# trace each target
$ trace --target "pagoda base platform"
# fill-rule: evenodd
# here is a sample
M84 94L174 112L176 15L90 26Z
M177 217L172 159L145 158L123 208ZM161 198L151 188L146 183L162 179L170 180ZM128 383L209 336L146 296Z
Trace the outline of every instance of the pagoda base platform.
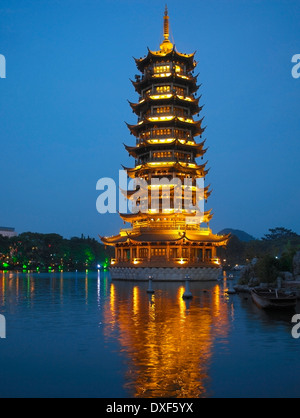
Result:
M111 276L113 280L140 281L148 281L150 276L152 277L152 281L184 281L185 277L188 275L191 281L217 281L222 273L222 269L218 267L164 267L112 267L110 269Z

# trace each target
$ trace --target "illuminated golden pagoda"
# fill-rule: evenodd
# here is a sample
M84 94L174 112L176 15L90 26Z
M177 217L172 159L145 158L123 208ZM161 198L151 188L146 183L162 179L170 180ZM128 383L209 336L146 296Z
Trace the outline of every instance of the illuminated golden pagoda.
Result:
M206 140L196 142L195 138L202 135L205 129L202 125L203 119L195 120L194 116L199 115L203 107L199 105L197 78L193 73L196 66L194 54L185 54L179 53L169 39L169 15L166 7L164 18L164 39L158 52L149 50L146 57L134 60L140 73L132 83L139 96L139 103L130 103L131 108L138 118L137 124L133 125L127 124L131 134L137 139L134 146L125 145L125 149L135 160L135 168L124 168L131 179L140 180L145 182L132 191L123 191L129 201L134 200L138 189L141 193L138 202L140 210L127 214L120 214L123 221L131 224L131 228L121 230L119 235L111 237L100 237L104 244L115 247L115 258L111 260L112 278L145 280L151 274L154 279L173 280L182 280L187 273L194 280L209 280L216 279L219 273L220 265L217 255L217 247L226 246L229 236L214 235L209 227L209 223L213 216L211 212L197 209L197 197L202 189L201 199L206 202L211 193L208 186L200 189L198 180L204 179L208 172L206 168L207 163L197 164L196 159L204 156L207 150L204 148ZM189 189L190 208L185 205L182 196ZM168 180L169 186L159 182L163 179ZM158 203L153 210L154 199Z

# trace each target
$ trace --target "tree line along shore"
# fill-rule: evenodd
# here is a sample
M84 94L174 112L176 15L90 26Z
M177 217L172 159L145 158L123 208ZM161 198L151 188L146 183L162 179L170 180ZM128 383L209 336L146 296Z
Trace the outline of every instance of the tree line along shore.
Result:
M67 239L57 234L44 234L27 232L11 238L0 235L0 270L31 271L84 271L88 269L108 268L110 259L114 256L114 250L110 247L105 248L100 242L93 238L83 236ZM275 277L278 271L293 272L293 260L295 255L300 249L300 235L282 226L272 229L260 239L254 239L247 242L240 240L234 233L230 238L227 248L220 248L218 255L224 268L229 270L238 265L247 265L254 259L258 259L259 274L270 281Z
M41 272L56 271L84 271L88 269L105 268L109 267L109 261L112 256L111 249L105 247L99 242L93 238L81 236L67 239L57 234L44 234L27 232L15 237L5 237L0 235L0 270L28 271L37 271Z

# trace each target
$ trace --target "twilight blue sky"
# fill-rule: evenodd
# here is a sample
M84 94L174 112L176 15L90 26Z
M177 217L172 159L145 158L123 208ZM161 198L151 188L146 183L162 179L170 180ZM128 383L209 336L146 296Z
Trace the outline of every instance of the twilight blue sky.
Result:
M117 177L120 164L133 165L121 143L134 144L134 137L130 136L124 121L135 123L136 119L127 102L138 100L129 79L137 73L132 56L140 57L146 54L147 46L156 51L162 39L162 19L165 1L155 0L0 0L0 54L5 55L7 63L7 79L0 79L0 131L1 151L0 158L1 192L0 226L16 226L17 231L55 232L67 237L82 234L93 236L117 233L122 223L117 215L99 215L96 210L96 181L102 177ZM269 227L284 226L300 232L300 178L299 174L300 148L300 79L291 78L292 56L300 53L300 0L232 0L188 1L170 0L168 4L172 34L178 51L188 53L197 50L198 71L205 117L210 172L206 184L211 183L214 192L205 209L213 208L215 216L211 225L215 233L225 227L243 229L257 237L263 236Z

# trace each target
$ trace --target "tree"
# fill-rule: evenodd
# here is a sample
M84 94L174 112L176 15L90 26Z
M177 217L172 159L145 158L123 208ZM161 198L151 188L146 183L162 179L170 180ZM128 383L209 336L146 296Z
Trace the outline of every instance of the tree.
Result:
M240 240L237 236L233 235L232 235L225 250L219 250L218 254L222 259L226 259L226 263L231 266L237 264L244 264L245 260L245 249L246 243L241 241Z
M269 229L270 234L265 234L265 235L262 239L262 240L271 241L284 239L288 238L297 237L298 235L296 233L289 229L287 229L283 227L277 227L273 229Z
M38 269L48 271L49 268L59 270L83 270L95 267L99 264L104 265L109 256L109 252L105 250L104 246L94 239L88 238L79 238L75 237L68 240L57 234L43 234L27 232L16 237L8 238L0 236L0 268L3 268L3 262L13 268L20 269L28 269L33 270Z
M276 258L269 255L265 255L263 258L259 259L255 265L255 272L260 281L264 283L274 283L276 280L278 276L279 268L279 263L277 259Z

